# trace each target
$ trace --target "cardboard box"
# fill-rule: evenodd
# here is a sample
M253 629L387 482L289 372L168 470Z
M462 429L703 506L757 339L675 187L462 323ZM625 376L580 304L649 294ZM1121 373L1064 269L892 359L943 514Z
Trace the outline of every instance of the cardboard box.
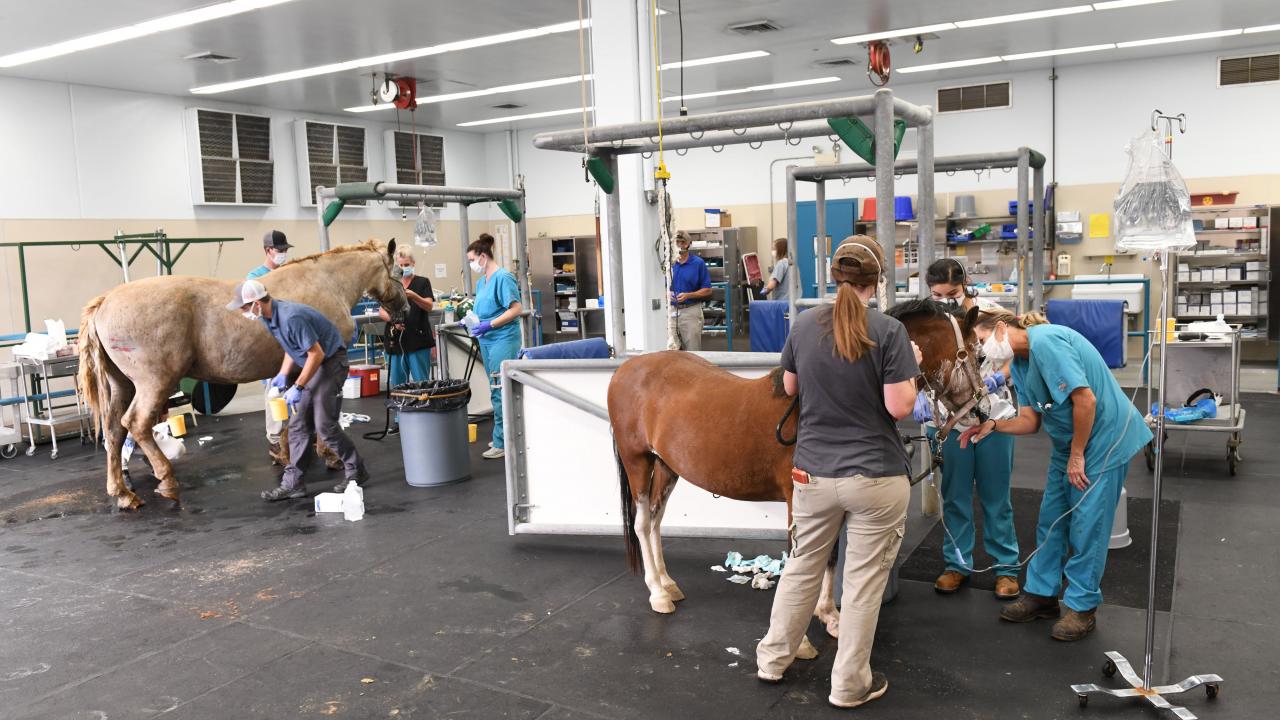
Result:
M360 397L361 383L361 378L357 376L348 376L343 385L342 396L345 399L357 399Z
M1245 265L1233 265L1228 268L1228 280L1245 280L1247 277Z
M1223 296L1222 300L1225 305L1235 305L1237 301L1238 291L1232 290L1223 291Z
M1229 217L1228 222L1229 228L1235 229L1239 229L1244 227L1243 220L1244 222L1244 217Z
M1258 217L1254 216L1249 216L1242 218L1242 227L1248 229L1253 229L1258 227Z
M1213 303L1210 307L1210 316L1216 316L1224 313L1224 307L1222 303Z
M1229 218L1220 217L1214 219L1214 229L1229 229Z
M1226 267L1218 267L1212 269L1212 282L1225 282L1228 278Z

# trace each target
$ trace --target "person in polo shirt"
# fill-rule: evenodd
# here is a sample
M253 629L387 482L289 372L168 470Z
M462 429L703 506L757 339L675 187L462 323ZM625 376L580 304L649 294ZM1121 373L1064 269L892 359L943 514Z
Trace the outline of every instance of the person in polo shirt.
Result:
M288 249L294 246L287 242L286 234L278 230L270 230L263 236L263 249L265 257L264 262L250 271L247 275L247 279L256 279L285 264L289 260Z
M691 239L685 231L678 231L675 241L679 255L673 262L671 270L671 312L669 323L672 337L676 340L676 349L697 351L701 349L704 322L703 303L711 297L710 276L705 261L700 257L690 254Z
M280 437L284 422L273 418L270 406L273 388L280 393L287 388L287 376L278 375L267 383L264 391L265 431L269 446L268 453L275 464L287 465L288 455L285 448L281 447ZM289 261L288 250L293 246L288 243L285 234L278 230L269 230L263 237L264 262L247 273L246 279L258 279Z
M337 328L319 312L307 305L270 298L263 284L255 280L247 280L236 286L234 299L226 306L230 310L239 310L248 320L262 322L286 353L279 373L288 377L300 368L296 378L283 395L292 412L288 421L289 439L289 461L278 487L261 493L264 500L275 501L305 497L304 473L314 456L314 436L318 434L324 443L337 452L343 463L346 480L334 489L341 493L349 482L363 483L367 478L363 463L352 442L339 425L342 386L348 374L348 362L345 347Z

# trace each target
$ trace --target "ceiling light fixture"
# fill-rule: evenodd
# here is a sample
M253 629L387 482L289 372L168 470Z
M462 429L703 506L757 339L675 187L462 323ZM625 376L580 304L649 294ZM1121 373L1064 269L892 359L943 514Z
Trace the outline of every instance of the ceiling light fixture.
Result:
M1003 61L1011 61L1082 53L1113 49L1117 48L1114 43L1101 44L1060 49L1013 54L1000 56Z
M1173 0L1111 0L1104 2L1098 2L1092 3L1094 9L1099 11L1129 7L1169 2Z
M1162 44L1198 40L1239 35L1244 32L1240 27L1235 29L1223 30L1176 36L1171 36L1116 43L1118 48L1128 48Z
M1027 12L967 20L956 21L955 25L960 28L968 28L1039 19L1074 14L1092 12L1094 8L1090 5L1080 5L1069 7Z
M1270 32L1280 30L1280 24L1275 24L1271 25L1250 27L1243 30L1243 34L1249 34L1265 32Z
M841 81L839 77L830 76L818 78L767 84L736 89L712 91L684 95L683 99L688 100L754 92L774 90L836 82ZM662 99L663 103L681 101L681 96L671 96Z
M582 113L584 108L568 108L570 109L539 112L481 120L458 123L457 127L469 127L503 123L524 120L552 117ZM586 107L586 112L593 112L594 107Z
M769 52L761 50L750 51L702 58L689 60L664 63L660 66L662 70L678 69L682 67L686 68L723 63L769 56Z
M285 3L293 0L230 0L184 12L159 17L133 24L7 55L0 57L0 67L7 68L105 46L150 35Z
M579 82L579 76L564 77L513 84L483 89L426 96L420 96L416 99L417 105L424 105L491 95L565 85ZM394 107L393 103L377 103L346 108L346 111L359 113L377 111ZM591 81L593 76L587 75L586 80Z
M895 71L901 73L911 73L971 66L1001 62L1002 58L998 56L985 57L966 60L962 60L915 66L900 68L896 68Z
M457 51L501 44L566 32L577 32L579 25L577 20L516 31L461 40L415 49L384 54L246 79L192 88L192 94L216 94L265 85L398 62ZM583 23L589 28L591 20L587 19Z
M901 37L907 37L947 30L956 29L956 24L951 22L945 22L911 28L861 34L831 39L831 43L840 45L851 44Z

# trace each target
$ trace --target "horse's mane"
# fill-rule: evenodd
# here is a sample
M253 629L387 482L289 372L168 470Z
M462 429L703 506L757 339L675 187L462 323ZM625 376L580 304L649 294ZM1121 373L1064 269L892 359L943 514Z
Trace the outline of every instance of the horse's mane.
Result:
M784 371L780 366L772 370L769 374L772 384L774 397L786 397L785 388L783 382Z
M287 265L293 265L297 263L310 262L316 261L323 257L357 252L372 251L382 252L377 240L370 239L364 242L350 245L340 246L326 251L305 256L295 259L291 259Z
M964 311L958 307L954 308L946 304L929 299L915 299L893 305L885 314L901 321L910 316L927 313L932 316L944 318L949 315L960 317Z

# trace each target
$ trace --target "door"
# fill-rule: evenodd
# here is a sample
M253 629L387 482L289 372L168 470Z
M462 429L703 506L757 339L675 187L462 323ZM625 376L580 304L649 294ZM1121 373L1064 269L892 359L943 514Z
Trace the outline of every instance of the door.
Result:
M799 240L796 244L795 249L801 279L802 297L817 297L816 277L817 273L815 245L816 227L816 201L802 201L797 203L797 232ZM826 237L830 239L830 245L823 248L828 261L839 242L853 234L858 202L856 198L830 199L826 201Z

